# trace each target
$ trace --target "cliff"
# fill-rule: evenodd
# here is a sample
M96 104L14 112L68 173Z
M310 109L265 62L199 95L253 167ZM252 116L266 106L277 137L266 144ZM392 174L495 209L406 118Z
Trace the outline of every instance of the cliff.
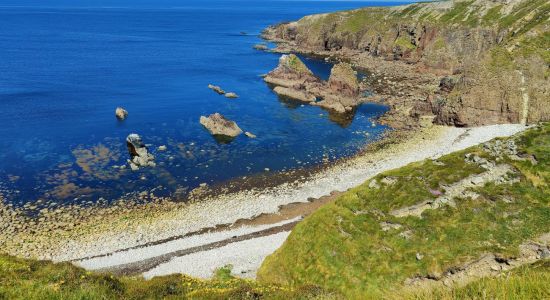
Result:
M278 50L320 54L352 61L357 68L384 75L379 83L385 84L384 77L396 77L392 82L397 88L402 81L408 81L408 85L399 87L400 92L388 93L383 86L379 88L384 100L396 108L400 107L407 118L418 118L428 115L433 115L437 123L467 126L501 123L534 123L550 119L550 21L550 3L545 0L454 0L385 8L370 8L327 14L308 16L296 22L281 24L267 29L263 36L278 43ZM365 88L377 91L376 82L367 83Z

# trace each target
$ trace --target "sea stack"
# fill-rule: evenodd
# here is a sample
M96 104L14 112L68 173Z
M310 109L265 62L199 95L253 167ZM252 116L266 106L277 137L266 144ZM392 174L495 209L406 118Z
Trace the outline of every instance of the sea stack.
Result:
M128 149L131 159L127 160L132 170L137 170L141 167L154 167L157 165L154 161L154 155L150 154L147 148L138 134L133 133L128 136L126 140Z

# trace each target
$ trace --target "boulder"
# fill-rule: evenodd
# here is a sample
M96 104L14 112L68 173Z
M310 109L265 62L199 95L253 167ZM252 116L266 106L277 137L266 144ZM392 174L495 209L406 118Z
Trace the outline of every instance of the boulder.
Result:
M212 135L221 137L225 137L234 138L239 135L243 133L243 132L234 121L227 120L222 114L216 113L207 117L203 116L200 117L200 122Z
M221 95L224 95L226 92L219 86L217 86L210 84L208 86L209 90L210 89Z
M150 154L147 148L138 134L133 133L128 136L126 140L128 149L131 159L127 160L132 170L137 170L141 167L152 167L156 166L154 159L154 155Z
M121 107L117 107L115 111L115 116L116 116L118 120L125 120L128 115L128 113L125 109Z
M239 97L236 93L230 92L228 93L227 94L226 92L225 97L232 99L238 98Z

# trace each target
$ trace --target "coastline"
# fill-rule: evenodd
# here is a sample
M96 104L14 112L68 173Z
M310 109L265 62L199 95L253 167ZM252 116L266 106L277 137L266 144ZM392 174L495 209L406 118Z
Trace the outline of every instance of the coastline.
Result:
M280 246L294 223L315 210L315 206L331 201L337 197L322 197L337 191L343 191L361 184L374 175L424 159L431 159L484 142L496 137L512 135L527 128L520 125L495 125L476 128L461 128L437 126L412 132L406 139L383 146L379 149L367 150L351 158L325 168L300 181L287 182L265 189L254 188L224 194L188 204L170 202L165 199L124 209L98 208L89 213L94 217L66 231L23 233L11 237L12 244L5 247L9 254L58 261L72 261L89 269L107 269L130 263L138 266L143 260L167 255L168 260L161 260L148 270L142 269L149 276L167 274L180 270L190 275L204 277L227 261L235 261L234 271L245 277L253 277L263 258ZM178 251L223 241L220 247L208 248L178 257ZM256 245L259 257L251 258L241 249L250 248L250 242ZM201 264L195 264L192 268L185 265L185 257L201 258ZM231 254L221 261L212 259L220 255L209 255L221 250ZM253 234L272 229L280 226L287 226L273 234ZM281 213L293 206L302 204L301 208L289 213ZM12 241L34 241L21 244ZM237 238L248 234L250 238ZM321 202L315 199L322 198Z

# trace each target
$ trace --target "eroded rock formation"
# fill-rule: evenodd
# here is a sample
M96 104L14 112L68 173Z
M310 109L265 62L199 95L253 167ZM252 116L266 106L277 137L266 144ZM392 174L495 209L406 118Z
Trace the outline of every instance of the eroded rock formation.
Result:
M207 117L203 116L200 117L200 123L214 136L218 138L226 140L228 139L232 139L243 133L243 132L235 122L227 119L222 115L218 113L215 113Z
M314 75L300 59L295 54L284 55L280 58L278 67L269 73L263 80L274 87L274 92L280 96L289 98L303 102L312 105L316 105L334 112L341 113L351 112L355 107L361 103L359 96L359 85L357 80L357 76L350 64L344 63L336 64L332 69L330 77L328 81L324 81Z
M370 8L327 14L308 16L300 20L271 27L264 32L264 38L279 43L276 51L306 53L342 58L376 75L375 81L364 85L364 89L376 91L380 101L392 107L390 114L402 119L418 120L421 116L434 116L435 123L462 126L472 126L502 123L533 123L550 120L550 62L548 54L548 36L550 32L549 3L543 0L488 1L484 0L453 0L384 8ZM392 78L390 83L385 77Z
M132 170L137 170L141 167L155 167L156 165L154 155L150 154L147 148L138 134L130 134L126 140L128 149L131 159L127 160Z

